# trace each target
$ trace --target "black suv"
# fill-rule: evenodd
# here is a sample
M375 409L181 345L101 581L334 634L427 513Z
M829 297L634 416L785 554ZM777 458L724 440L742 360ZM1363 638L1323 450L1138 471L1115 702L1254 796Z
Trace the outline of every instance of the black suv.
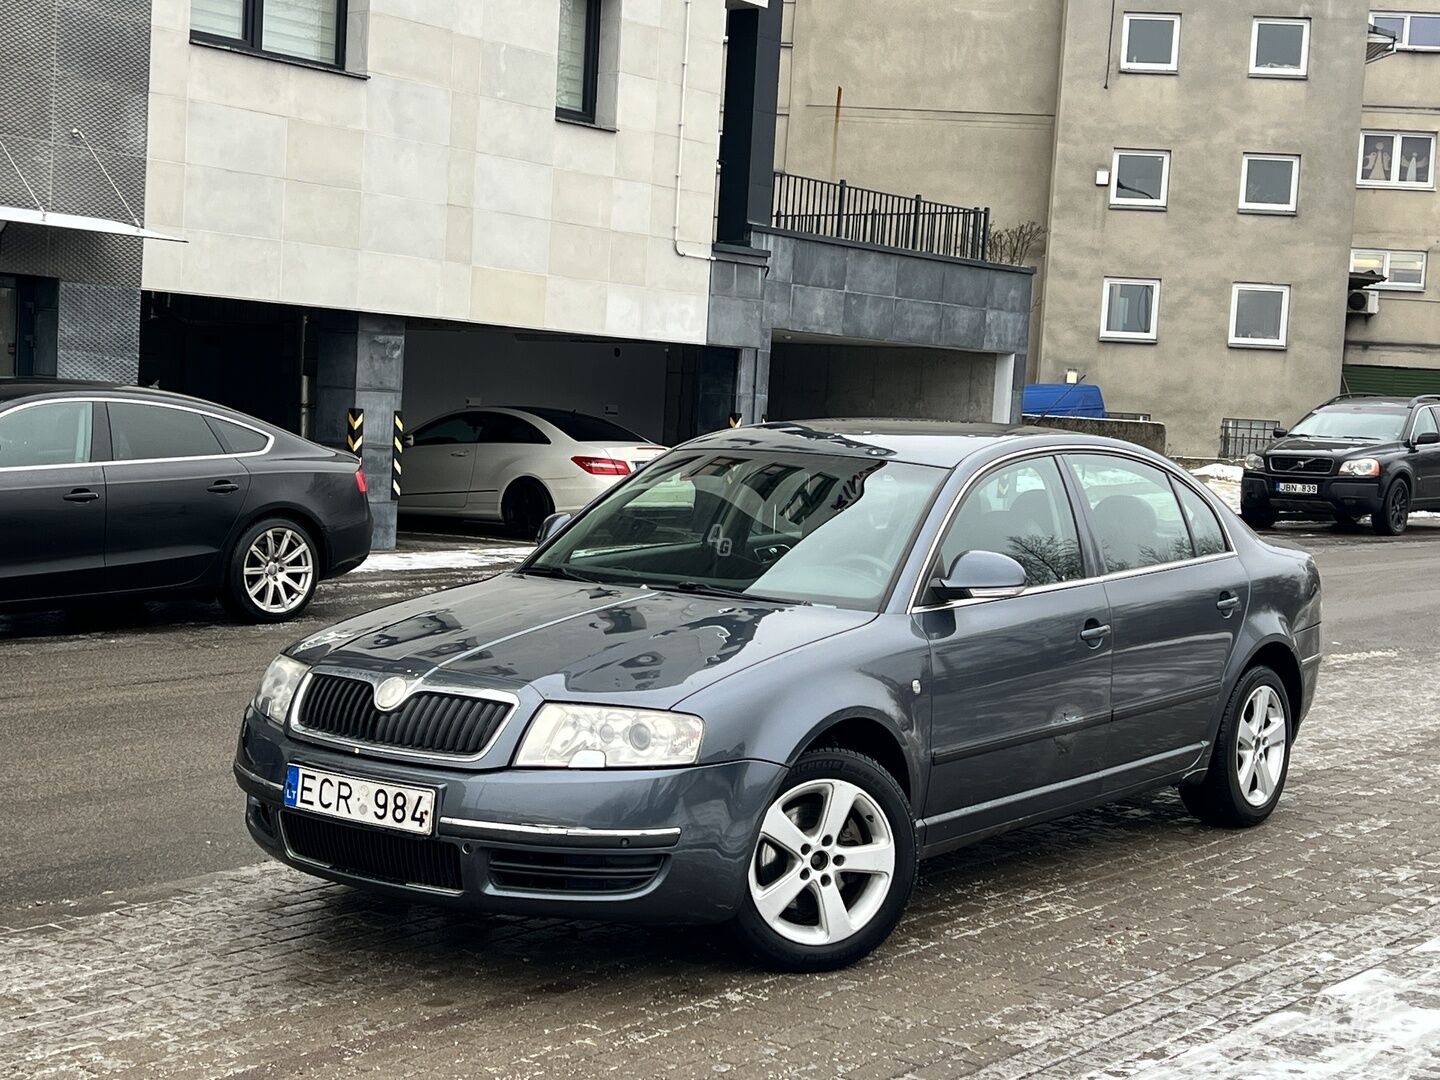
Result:
M1334 398L1310 412L1290 430L1276 429L1277 440L1261 454L1250 454L1245 458L1242 485L1242 517L1253 529L1269 528L1282 515L1352 524L1362 515L1369 515L1375 533L1393 536L1404 532L1412 509L1440 509L1440 395L1405 397L1351 394Z

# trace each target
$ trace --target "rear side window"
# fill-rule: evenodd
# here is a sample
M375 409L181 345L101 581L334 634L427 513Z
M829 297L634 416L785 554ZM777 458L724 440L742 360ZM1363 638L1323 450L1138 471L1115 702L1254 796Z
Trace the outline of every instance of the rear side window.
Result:
M1162 470L1133 460L1105 455L1076 455L1065 456L1079 481L1087 501L1107 573L1138 569L1192 558L1194 553L1186 523L1168 478Z
M88 402L59 401L20 408L0 416L0 468L28 467L87 463L90 459L93 406Z
M268 442L267 436L251 428L215 417L208 417L208 422L227 452L236 454L251 453L263 450Z
M226 452L202 414L185 410L137 403L110 402L108 406L110 422L113 457L116 461L217 456Z
M1223 531L1214 513L1201 496L1184 484L1176 481L1175 486L1189 526L1197 555L1202 556L1222 554L1228 550Z
M992 551L1012 557L1025 568L1028 586L1037 586L1079 579L1085 576L1075 521L1055 460L1046 456L1000 468L984 476L966 495L942 541L940 574L946 573L961 553L972 550Z
M648 442L636 433L610 421L586 414L558 409L528 408L524 410L550 423L571 439L580 442L603 442L627 444L640 444Z

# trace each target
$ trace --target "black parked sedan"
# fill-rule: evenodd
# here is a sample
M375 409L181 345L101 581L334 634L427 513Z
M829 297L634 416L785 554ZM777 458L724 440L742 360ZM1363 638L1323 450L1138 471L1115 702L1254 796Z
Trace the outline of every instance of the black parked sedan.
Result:
M40 606L77 598L178 593L219 596L239 617L271 623L294 617L308 605L319 580L350 571L369 555L371 518L358 460L221 406L175 394L112 385L31 379L0 381L0 605Z
M909 422L821 421L716 432L666 453L569 521L552 521L540 549L513 573L361 616L294 645L271 664L244 719L234 766L253 838L275 857L317 876L408 897L515 914L733 924L768 963L793 970L842 966L876 947L900 920L921 858L1012 828L1162 785L1179 785L1185 804L1208 823L1253 826L1272 813L1285 782L1291 744L1313 696L1321 649L1319 576L1309 556L1264 544L1208 493L1162 457L1110 440L1029 429Z
M1440 510L1440 395L1424 395L1411 398L1358 394L1338 396L1313 410L1260 454L1251 454L1244 460L1241 515L1254 529L1273 527L1278 517L1333 519L1341 524L1353 525L1359 517L1369 515L1374 532L1391 537L1405 531L1411 510Z

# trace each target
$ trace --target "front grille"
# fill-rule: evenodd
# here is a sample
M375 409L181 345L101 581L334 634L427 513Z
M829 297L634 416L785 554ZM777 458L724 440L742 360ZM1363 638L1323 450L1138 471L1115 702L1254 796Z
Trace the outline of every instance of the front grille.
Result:
M480 754L513 707L507 702L439 692L422 692L412 695L399 708L386 712L375 706L372 685L364 681L335 675L320 674L313 677L303 696L297 722L309 732L372 745L464 757Z
M347 873L381 882L459 891L462 887L459 850L455 845L429 838L414 837L330 821L325 819L286 811L280 815L284 836L290 851L301 858Z
M1326 457L1296 457L1270 456L1269 461L1270 471L1278 473L1298 473L1318 475L1327 475L1333 471L1334 459Z
M551 893L592 894L627 893L642 889L654 880L664 863L664 854L635 853L539 851L495 849L489 855L489 874L494 887L502 890Z

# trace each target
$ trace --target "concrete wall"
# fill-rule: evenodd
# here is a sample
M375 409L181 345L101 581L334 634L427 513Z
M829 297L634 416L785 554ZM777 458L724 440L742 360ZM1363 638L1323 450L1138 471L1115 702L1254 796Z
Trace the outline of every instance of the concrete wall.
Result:
M611 0L620 20L609 27L602 128L557 122L554 114L559 0L369 0L351 4L349 75L191 44L187 0L156 0L152 49L149 174L151 226L183 233L188 246L147 245L144 284L149 289L645 339L704 342L709 267L704 260L677 256L672 239L685 6L665 0ZM698 0L693 6L679 232L687 251L708 254L716 163L725 0Z
M1148 412L1168 427L1171 450L1181 454L1213 454L1222 417L1284 417L1339 389L1348 259L1353 217L1366 6L1353 0L1318 0L1280 5L1259 0L1132 3L1126 7L1183 14L1178 75L1118 73L1120 18L1109 35L1110 4L1102 0L1069 0L1061 84L1044 308L1042 379L1059 382L1072 366L1103 388L1108 406L1123 412ZM1234 282L1284 283L1292 286L1288 349L1233 349L1227 345L1231 288ZM1107 189L1096 185L1096 169L1109 168L1116 147L1172 151L1168 211L1110 210ZM1162 279L1156 344L1100 342L1102 279L1108 275ZM1308 79L1248 78L1252 15L1308 15L1312 25ZM1297 154L1302 157L1298 209L1294 216L1264 216L1237 212L1242 152Z
M1071 431L1124 440L1163 454L1167 451L1166 426L1157 422L1078 417L1051 417L1026 416L1022 418L1025 424L1052 429Z
M491 406L516 405L550 406L603 415L653 440L661 440L665 428L667 346L649 343L610 343L522 338L510 331L412 328L406 338L404 409L410 429L436 415L475 403Z
M769 411L770 420L810 419L824 417L894 417L991 422L995 368L992 358L942 350L776 342L771 353Z
M1372 317L1352 317L1347 321L1345 363L1440 368L1440 262L1440 196L1433 190L1361 189L1357 190L1353 247L1428 252L1426 289L1422 293L1381 290L1381 313ZM1403 51L1366 67L1363 125L1370 129L1429 132L1440 132L1440 54ZM1440 14L1440 0L1408 0L1399 10ZM1355 173L1359 144L1352 146L1351 175ZM1377 3L1376 7L1390 10L1393 5Z

